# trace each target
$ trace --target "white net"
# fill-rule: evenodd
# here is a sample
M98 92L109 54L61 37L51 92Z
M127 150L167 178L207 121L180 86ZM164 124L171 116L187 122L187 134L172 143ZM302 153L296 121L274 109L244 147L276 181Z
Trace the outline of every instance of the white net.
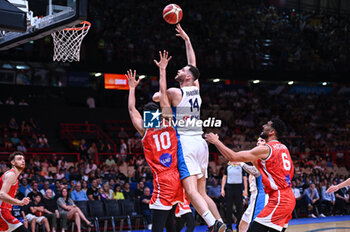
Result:
M71 62L80 60L80 50L82 41L88 32L90 28L91 24L87 21L83 21L78 26L67 28L61 31L55 32L51 34L53 38L54 46L54 50L53 61Z

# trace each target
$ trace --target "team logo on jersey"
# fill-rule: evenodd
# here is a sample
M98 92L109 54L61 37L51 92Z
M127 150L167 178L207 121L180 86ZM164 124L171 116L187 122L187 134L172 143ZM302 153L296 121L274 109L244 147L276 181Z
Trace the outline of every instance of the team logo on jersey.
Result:
M291 185L291 179L289 173L285 178L285 180L290 187Z
M159 160L162 165L166 167L170 167L172 162L172 158L171 154L167 153L165 153L161 155Z
M160 113L158 109L157 111L144 111L143 116L143 127L146 128L160 128L161 126L161 111Z

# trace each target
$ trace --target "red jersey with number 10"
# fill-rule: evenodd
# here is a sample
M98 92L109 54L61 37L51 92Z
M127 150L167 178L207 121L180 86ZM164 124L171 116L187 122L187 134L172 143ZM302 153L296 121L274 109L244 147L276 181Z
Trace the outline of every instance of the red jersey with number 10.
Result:
M145 157L152 171L154 179L153 184L154 189L150 203L150 209L170 210L174 204L184 201L184 191L182 187L180 176L178 169L178 161L177 157L178 147L178 141L175 129L172 127L163 127L158 129L154 128L149 128L145 133L143 140L143 144Z
M291 186L291 181L293 177L294 173L294 168L293 164L288 148L283 144L276 140L274 140L265 144L270 148L270 155L265 159L259 159L258 162L259 170L262 176L262 180L264 187L265 192L268 193L272 191L280 190L288 188Z
M148 128L145 134L142 142L143 142L144 151L147 162L151 168L152 172L159 174L166 170L173 169L177 169L177 146L178 142L175 129L169 126L170 127L154 128Z

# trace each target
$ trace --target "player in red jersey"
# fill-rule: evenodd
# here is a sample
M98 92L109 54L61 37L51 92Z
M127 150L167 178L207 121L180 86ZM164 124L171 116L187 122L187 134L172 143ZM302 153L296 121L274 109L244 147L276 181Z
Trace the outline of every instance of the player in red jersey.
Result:
M152 231L156 232L160 232L164 230L165 225L168 232L175 231L173 217L175 209L174 205L184 201L184 191L181 184L180 175L177 168L178 164L177 156L178 146L178 142L176 132L174 128L170 126L163 125L159 128L144 128L144 124L143 119L138 111L135 107L135 89L141 80L136 81L136 71L129 70L126 76L130 87L129 94L129 99L128 106L131 119L134 126L143 137L142 141L143 143L145 157L152 171L154 179L153 184L154 189L150 203L150 208L153 209ZM166 69L168 62L172 57L168 58L168 54L165 50L162 54L160 51L160 61L155 61L160 71L160 81L165 81ZM171 115L171 109L167 95L161 94L160 103L162 111L162 115ZM158 111L159 107L152 102L145 105L143 111ZM160 89L161 93L163 93L167 90Z
M269 200L267 204L264 208L258 215L247 232L258 232L285 231L295 206L295 198L291 189L291 183L294 173L294 167L288 150L286 146L276 139L281 138L285 130L285 125L281 120L277 119L268 122L267 124L263 125L263 131L260 137L264 138L267 142L265 146L259 146L247 151L234 152L223 144L219 139L218 135L212 133L206 134L206 140L216 146L220 153L224 155L228 160L238 162L252 162L259 170L261 174L265 192L269 195Z
M18 187L18 177L25 167L25 161L24 156L22 152L16 151L10 155L9 160L12 164L12 168L8 171L3 174L0 179L0 231L13 231L17 232L28 231L19 220L14 217L11 213L12 209L12 205L21 205L19 206L27 205L30 201L28 197L24 198L20 200L14 198Z

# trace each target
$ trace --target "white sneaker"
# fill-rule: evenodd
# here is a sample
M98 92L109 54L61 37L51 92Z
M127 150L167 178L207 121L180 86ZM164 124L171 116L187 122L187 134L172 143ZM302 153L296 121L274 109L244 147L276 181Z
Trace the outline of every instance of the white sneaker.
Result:
M313 214L311 214L312 219L313 218L318 218Z
M327 217L322 213L321 212L320 217Z
M148 230L152 230L152 224L149 224L148 226Z

